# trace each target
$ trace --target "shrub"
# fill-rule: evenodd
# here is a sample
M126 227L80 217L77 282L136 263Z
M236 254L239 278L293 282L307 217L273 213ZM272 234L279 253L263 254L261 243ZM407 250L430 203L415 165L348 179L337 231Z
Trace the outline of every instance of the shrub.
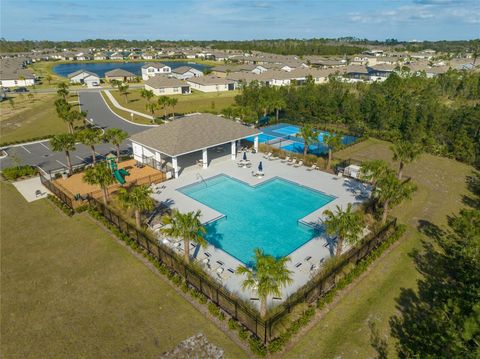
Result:
M267 348L266 347L260 339L252 335L248 340L249 346L251 351L256 354L262 357L266 356L267 352Z
M12 181L22 177L29 177L34 176L38 173L38 169L35 167L27 165L23 166L17 166L13 167L5 168L2 170L2 174L5 179Z
M68 216L72 216L75 212L69 207L57 198L56 196L49 194L48 197L49 200L61 210Z

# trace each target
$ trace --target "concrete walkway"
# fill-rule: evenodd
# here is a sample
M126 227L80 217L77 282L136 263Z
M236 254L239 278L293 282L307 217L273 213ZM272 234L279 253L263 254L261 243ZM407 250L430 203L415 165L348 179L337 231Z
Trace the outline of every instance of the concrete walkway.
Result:
M119 104L118 102L110 92L109 90L105 90L104 92L109 99L115 107L121 110L132 113L139 116L152 120L154 119L154 117L150 115L147 115L143 113L130 109L124 107Z
M40 180L40 177L36 177L12 183L20 193L28 201L26 202L31 202L47 197L47 195L52 193L45 187L44 187Z

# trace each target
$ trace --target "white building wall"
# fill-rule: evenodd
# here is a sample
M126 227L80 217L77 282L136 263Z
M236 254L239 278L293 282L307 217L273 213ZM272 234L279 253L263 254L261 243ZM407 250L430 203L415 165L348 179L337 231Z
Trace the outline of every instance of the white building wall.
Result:
M193 82L187 81L187 82L191 87L192 88L202 92L208 92L206 93L217 92L228 91L228 85L205 85L197 84Z
M166 95L177 95L182 94L181 87L165 88L157 89L159 88L154 88L148 85L145 85L145 89L150 90L157 96Z
M0 83L2 87L15 87L19 86L22 87L33 86L35 82L35 80L33 79L26 79L24 80L0 80Z

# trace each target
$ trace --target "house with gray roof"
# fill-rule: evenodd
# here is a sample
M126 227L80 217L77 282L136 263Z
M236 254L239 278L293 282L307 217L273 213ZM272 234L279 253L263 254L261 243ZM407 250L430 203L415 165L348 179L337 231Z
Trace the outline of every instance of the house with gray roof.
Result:
M249 127L216 115L202 113L185 116L159 126L135 134L130 137L132 144L133 154L136 161L140 162L159 169L169 166L173 167L175 178L186 168L199 165L206 169L213 158L225 157L235 161L239 142L243 139L254 137L254 146L258 151L258 135L262 133L257 129Z
M144 64L141 69L142 78L143 80L147 80L151 77L158 75L170 74L171 72L171 67L159 62L153 62L149 63Z
M203 72L195 68L188 66L183 66L176 68L172 69L171 74L171 76L181 80L185 80L192 77L196 77L203 76Z
M67 76L71 83L76 84L85 84L88 86L86 87L91 87L98 86L100 83L100 77L96 74L92 72L84 70L79 70L74 72L67 75Z
M110 82L110 81L115 80L123 82L128 82L133 81L136 79L136 75L128 71L118 68L119 69L114 69L105 73L105 79Z
M186 80L190 84L191 88L203 92L216 92L231 91L235 90L235 82L231 80L224 78L213 76L203 76L199 77L193 77Z
M10 59L2 59L0 63L0 83L1 87L33 86L35 83L35 75L28 69L23 68L23 62L19 59L14 58Z
M156 96L165 95L169 95L190 94L190 85L186 82L173 77L168 77L164 75L158 75L148 79L145 83L145 90L151 90Z

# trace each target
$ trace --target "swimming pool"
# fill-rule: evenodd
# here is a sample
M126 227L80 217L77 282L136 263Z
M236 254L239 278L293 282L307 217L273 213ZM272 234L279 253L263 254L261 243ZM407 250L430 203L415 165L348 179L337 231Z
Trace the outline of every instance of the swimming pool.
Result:
M209 243L231 255L247 265L252 265L254 248L262 248L265 253L278 257L286 256L310 240L315 236L315 230L311 227L298 222L302 218L332 201L336 198L326 194L294 183L280 178L274 178L256 186L252 186L240 181L224 175L219 175L198 183L177 189L182 193L222 213L224 217L206 225L207 232L206 239Z

